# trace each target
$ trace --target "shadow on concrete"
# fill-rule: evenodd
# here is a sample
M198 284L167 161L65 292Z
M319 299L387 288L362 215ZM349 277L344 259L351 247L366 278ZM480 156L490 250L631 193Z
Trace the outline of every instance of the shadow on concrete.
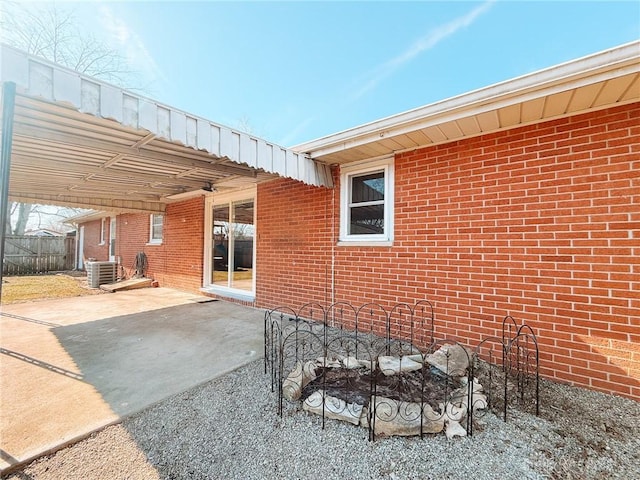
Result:
M63 368L20 353L8 349L0 348L0 354L6 355L13 358L17 359L38 367L72 378L76 380L84 381L83 376L75 372Z
M112 410L120 416L128 415L156 402L213 378L257 358L262 351L262 312L231 304L218 302L188 304L55 328L51 331L82 373L82 379L93 386Z
M45 321L19 315L12 314L4 312L0 312L0 316L3 316L17 320L34 323L40 325L46 326L52 328L60 326L59 324Z

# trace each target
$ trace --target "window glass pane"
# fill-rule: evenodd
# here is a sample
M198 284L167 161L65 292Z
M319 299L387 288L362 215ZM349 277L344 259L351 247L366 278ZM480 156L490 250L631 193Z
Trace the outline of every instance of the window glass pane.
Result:
M110 256L113 257L115 256L116 246L116 218L111 218L110 221L109 248Z
M360 176L351 177L351 203L359 203L384 200L384 171L374 173Z
M152 215L152 237L151 235L152 240L162 240L163 220L163 215Z
M352 207L350 210L350 217L349 234L355 235L364 234L384 234L384 207L383 203L378 205L371 205L359 207Z
M393 157L374 159L366 165L346 165L341 169L340 180L340 228L339 241L379 244L393 241L394 205L394 176Z
M233 222L232 226L233 238L233 258L230 263L233 267L231 287L249 291L253 291L253 251L254 235L255 231L254 226L254 204L252 200L246 200L233 203Z
M228 286L228 281L229 257L228 253L230 226L229 219L229 205L214 206L213 213L213 266L212 283L217 285Z
M213 261L212 284L249 291L253 291L253 283L254 265L253 250L255 233L254 218L254 201L250 199L222 205L214 205L213 212Z

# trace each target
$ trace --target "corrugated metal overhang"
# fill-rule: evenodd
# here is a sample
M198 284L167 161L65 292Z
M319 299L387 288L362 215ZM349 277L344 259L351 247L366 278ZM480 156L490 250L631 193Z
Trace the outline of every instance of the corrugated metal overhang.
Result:
M210 185L221 193L278 177L289 177L311 185L331 186L332 179L327 167L312 160L309 156L281 147L258 138L183 112L24 53L0 44L0 79L4 82L16 82L16 92L9 197L16 201L122 211L163 211L167 203Z
M342 164L396 153L424 146L440 144L549 120L640 101L640 41L622 46L429 105L406 112L293 147L295 151L306 154L327 164Z

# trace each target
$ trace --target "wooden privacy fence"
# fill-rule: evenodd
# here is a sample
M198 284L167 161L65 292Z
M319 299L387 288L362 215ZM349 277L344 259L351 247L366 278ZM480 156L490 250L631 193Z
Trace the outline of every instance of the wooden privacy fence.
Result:
M75 237L6 236L5 241L5 249L3 263L3 275L21 275L73 269L75 262Z

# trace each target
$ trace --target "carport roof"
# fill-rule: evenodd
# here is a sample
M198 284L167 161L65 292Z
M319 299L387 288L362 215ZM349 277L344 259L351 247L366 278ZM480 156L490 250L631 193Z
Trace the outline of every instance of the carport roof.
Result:
M9 195L12 200L33 203L74 206L104 210L162 212L169 201L205 193L203 187L223 192L278 177L289 177L311 185L332 186L332 180L328 166L316 162L304 153L298 153L237 130L214 123L6 46L0 44L0 81L16 83L15 111Z
M421 147L446 143L499 131L640 101L640 42L636 41L578 59L392 116L292 147L296 151L308 154L313 158L328 164L342 164L389 155Z

